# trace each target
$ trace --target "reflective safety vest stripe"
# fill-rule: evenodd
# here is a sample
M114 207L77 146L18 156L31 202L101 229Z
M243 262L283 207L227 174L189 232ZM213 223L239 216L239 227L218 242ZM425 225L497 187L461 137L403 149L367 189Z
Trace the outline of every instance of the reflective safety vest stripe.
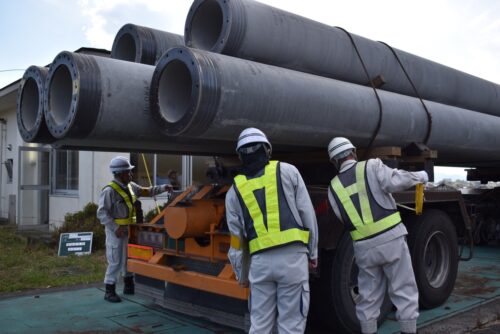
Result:
M128 225L136 223L136 213L134 204L137 199L137 197L134 193L130 184L129 183L127 187L130 193L131 197L115 182L113 181L107 184L118 193L123 199L127 206L128 210L128 218L114 218L115 223L119 225Z
M270 248L294 242L301 242L307 245L309 240L309 231L303 230L298 227L288 229L281 231L280 218L280 214L278 198L277 161L270 161L265 167L263 176L249 179L244 175L239 175L234 178L235 185L250 215L252 222L245 222L253 224L257 237L249 240L249 250L250 254ZM265 195L265 202L267 222L267 229L264 223L264 215L255 196L254 191L259 189L264 189Z
M365 172L366 160L356 164L356 182L348 187L343 186L338 176L332 179L331 184L332 188L335 192L355 229L351 233L352 240L358 240L367 238L390 228L401 222L401 218L399 212L397 211L377 221L374 221L367 191L365 176ZM351 198L356 193L359 198L361 217Z

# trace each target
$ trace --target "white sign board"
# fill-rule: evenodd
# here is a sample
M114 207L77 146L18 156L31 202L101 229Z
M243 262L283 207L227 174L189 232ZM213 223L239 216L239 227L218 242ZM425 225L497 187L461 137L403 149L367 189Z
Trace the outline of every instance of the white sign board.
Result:
M61 233L60 236L58 255L61 256L66 256L72 254L78 255L82 255L91 254L93 234L93 232L76 232L72 233Z

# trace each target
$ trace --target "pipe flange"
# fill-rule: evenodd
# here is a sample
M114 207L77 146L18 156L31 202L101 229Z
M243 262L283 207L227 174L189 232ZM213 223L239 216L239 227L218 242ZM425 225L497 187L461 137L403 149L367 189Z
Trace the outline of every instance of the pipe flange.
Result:
M45 67L31 66L25 71L20 83L16 100L17 110L16 114L19 131L24 141L31 142L36 139L42 126L44 126L43 100L44 90L44 85L48 70Z
M244 5L242 1L238 0L195 0L190 8L185 22L184 37L186 46L198 49L227 54L233 50L238 48L244 34L246 23L244 12Z
M44 109L45 117L49 130L53 136L60 139L65 136L75 121L76 110L78 104L80 80L79 73L77 69L71 52L65 51L58 54L50 66L46 82L46 88L44 96Z
M139 29L142 27L129 23L123 26L117 33L113 42L111 54L111 58L133 62L141 62L142 52L143 44L142 46L142 41L139 35Z
M150 109L154 117L161 125L166 135L177 135L185 133L187 128L190 126L197 113L201 87L199 70L198 69L198 61L189 48L183 47L175 47L166 52L159 60L153 74L150 90Z

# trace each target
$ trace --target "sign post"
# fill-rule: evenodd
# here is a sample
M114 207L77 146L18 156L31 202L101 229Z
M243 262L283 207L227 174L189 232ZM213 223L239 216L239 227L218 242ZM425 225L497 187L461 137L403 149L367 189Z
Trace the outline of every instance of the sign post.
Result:
M61 256L67 256L71 254L82 255L91 254L93 234L93 232L75 232L73 233L61 233L60 236L58 255Z

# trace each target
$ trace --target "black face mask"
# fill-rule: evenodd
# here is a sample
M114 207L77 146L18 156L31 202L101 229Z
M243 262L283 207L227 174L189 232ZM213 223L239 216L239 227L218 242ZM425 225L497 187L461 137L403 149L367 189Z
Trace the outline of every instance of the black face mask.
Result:
M243 164L242 169L243 174L249 177L253 176L261 170L268 164L269 160L269 156L264 147L262 147L254 153L248 154L241 154L240 157Z

